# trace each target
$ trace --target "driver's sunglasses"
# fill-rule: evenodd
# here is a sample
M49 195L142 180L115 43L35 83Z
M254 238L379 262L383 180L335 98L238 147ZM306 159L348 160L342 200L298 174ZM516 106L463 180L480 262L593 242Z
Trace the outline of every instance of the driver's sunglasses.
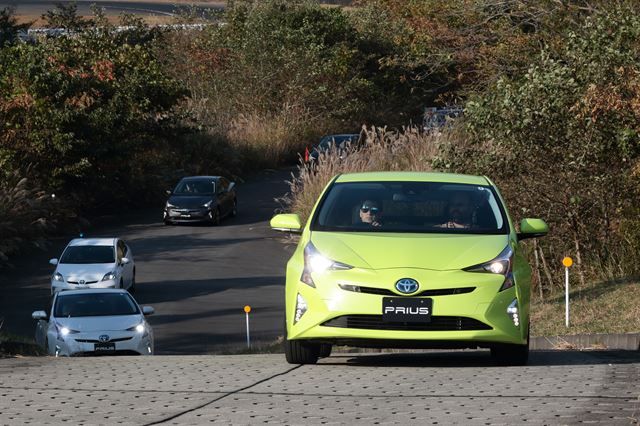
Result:
M361 212L366 213L371 212L371 214L376 214L379 212L379 208L375 207L369 207L363 206L360 208Z

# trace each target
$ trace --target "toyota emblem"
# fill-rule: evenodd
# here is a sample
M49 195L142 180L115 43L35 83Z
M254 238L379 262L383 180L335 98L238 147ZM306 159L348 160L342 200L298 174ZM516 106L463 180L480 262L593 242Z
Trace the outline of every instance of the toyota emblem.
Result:
M110 336L108 335L100 335L98 339L100 340L98 341L105 343L110 341Z
M397 281L395 287L400 293L407 294L415 293L418 290L419 286L418 282L416 280L409 278L405 278Z

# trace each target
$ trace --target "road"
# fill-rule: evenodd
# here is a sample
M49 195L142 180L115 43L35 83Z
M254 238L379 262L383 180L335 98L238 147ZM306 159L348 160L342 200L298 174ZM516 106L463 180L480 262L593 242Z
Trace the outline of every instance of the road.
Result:
M76 0L78 14L84 16L92 14L91 5L95 4L103 8L107 14L112 14L117 15L124 12L141 15L172 15L178 13L181 8L189 7L187 3L174 3L167 1L154 2L152 1L138 1L114 0L110 1L94 0ZM22 15L40 15L53 8L56 3L73 3L69 0L18 0L12 1L0 0L0 9L9 6L16 6L16 13ZM208 5L196 2L198 10L202 11L211 10L215 11L224 9L223 2L213 3Z
M160 223L162 207L133 215L124 215L116 220L118 225L85 230L85 236L120 236L128 242L133 252L137 270L137 291L135 296L140 304L153 306L157 313L148 319L154 329L157 354L199 354L224 351L241 346L245 341L245 319L243 308L246 304L252 305L251 322L252 339L257 344L268 344L282 334L284 295L284 269L293 247L281 243L283 236L269 228L268 223L278 205L273 199L286 193L291 170L260 173L238 187L239 214L236 218L224 220L219 228L202 225L165 226ZM0 275L3 296L0 300L0 317L4 317L3 331L32 336L36 325L30 317L31 312L46 307L49 290L49 278L54 268L47 263L49 258L58 256L69 238L60 239L46 252L34 251L17 262L14 269Z
M488 353L471 351L447 353L362 355L339 354L322 360L320 364L311 366L293 366L285 363L282 355L134 357L94 359L19 358L0 360L0 423L10 425L39 424L178 424L182 425L221 424L341 424L362 425L385 424L416 425L435 424L458 425L563 425L568 424L637 425L640 418L640 358L637 352L585 352L573 351L533 352L528 367L499 367L492 365Z

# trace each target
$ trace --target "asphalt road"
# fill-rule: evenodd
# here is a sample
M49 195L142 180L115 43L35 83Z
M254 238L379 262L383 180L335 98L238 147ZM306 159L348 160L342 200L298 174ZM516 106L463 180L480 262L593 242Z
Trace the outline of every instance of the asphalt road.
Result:
M153 306L157 313L148 319L155 332L157 354L199 354L224 351L243 346L246 338L244 306L248 304L253 308L250 319L251 335L254 345L268 344L282 335L285 265L294 247L282 243L283 235L269 229L268 222L279 206L273 199L286 193L290 170L260 173L238 187L239 216L224 220L221 226L191 225L165 226L160 222L162 207L113 219L118 225L86 229L85 236L119 236L127 241L133 252L137 270L137 289L135 296L140 304ZM31 312L46 307L50 287L49 278L53 270L47 259L59 256L70 236L58 240L45 252L35 250L17 261L14 269L0 274L0 287L4 291L0 301L0 315L3 330L16 334L33 336L36 323L30 318Z
M95 4L104 9L106 13L116 15L124 12L141 15L172 15L189 6L185 3L179 4L174 4L170 2L160 2L128 1L78 0L76 1L78 13L85 16L92 14L91 5ZM73 3L69 0L18 0L12 1L2 0L0 3L0 9L9 6L16 6L16 14L31 15L40 15L53 8L56 3ZM205 5L200 4L196 8L201 11L212 10L222 10L223 6L219 4Z
M493 365L486 350L445 353L362 355L338 354L322 360L318 365L296 366L286 364L281 355L139 357L68 359L44 357L0 360L0 422L7 425L43 424L170 424L181 425L224 424L338 424L361 425L386 424L413 425L439 424L450 425L572 425L576 424L617 425L637 425L640 418L640 357L638 352L597 351L593 352L567 351L533 352L528 367L500 367Z

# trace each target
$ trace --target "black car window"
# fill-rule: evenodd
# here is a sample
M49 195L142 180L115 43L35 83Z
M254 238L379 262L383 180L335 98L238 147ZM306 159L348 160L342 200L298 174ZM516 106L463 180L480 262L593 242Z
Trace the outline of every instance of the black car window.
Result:
M431 182L355 182L334 184L323 199L313 219L311 230L316 231L361 232L436 233L477 234L502 234L508 232L508 224L504 210L498 198L490 186Z
M81 317L104 316L129 315L134 315L139 313L138 307L134 300L126 293L85 293L83 294L59 295L56 300L54 310L54 316L59 318L66 317Z
M215 181L210 179L185 179L179 183L176 187L173 192L174 195L210 195L215 193Z
M66 248L60 260L60 264L89 264L110 263L114 263L114 250L113 246L101 246L97 245L95 246L70 246Z

